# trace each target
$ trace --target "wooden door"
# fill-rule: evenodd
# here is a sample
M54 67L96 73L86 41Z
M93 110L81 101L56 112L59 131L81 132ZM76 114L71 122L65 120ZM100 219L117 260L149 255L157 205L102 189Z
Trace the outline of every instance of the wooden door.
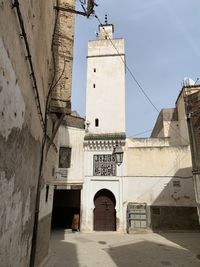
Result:
M109 190L103 189L96 194L94 200L95 207L94 212L94 230L97 231L115 231L116 229L116 217L115 202L115 198L113 194Z

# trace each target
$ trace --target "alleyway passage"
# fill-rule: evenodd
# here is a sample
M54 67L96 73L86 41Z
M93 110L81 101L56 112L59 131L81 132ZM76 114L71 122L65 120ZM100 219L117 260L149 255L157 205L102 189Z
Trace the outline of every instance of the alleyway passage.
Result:
M64 231L53 231L51 239L51 250L50 257L45 267L105 267L163 267L167 266L172 267L200 267L200 233L165 233L157 234L153 233L129 235L109 232L107 233L103 232L83 234L79 233L72 233L62 230Z

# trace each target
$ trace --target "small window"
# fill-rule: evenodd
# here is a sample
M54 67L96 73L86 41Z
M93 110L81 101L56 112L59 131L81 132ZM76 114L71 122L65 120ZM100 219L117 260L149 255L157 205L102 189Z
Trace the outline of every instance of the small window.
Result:
M95 86L97 85L93 84L93 88L97 87Z
M96 118L95 121L95 127L99 127L99 119Z
M49 185L46 185L46 192L45 201L48 202L49 190Z
M71 162L71 148L67 147L60 147L59 154L59 168L70 168Z
M158 207L152 207L152 214L155 215L160 215L160 208Z
M173 181L173 187L181 187L181 185L180 181Z
M94 68L94 72L96 72L96 68Z

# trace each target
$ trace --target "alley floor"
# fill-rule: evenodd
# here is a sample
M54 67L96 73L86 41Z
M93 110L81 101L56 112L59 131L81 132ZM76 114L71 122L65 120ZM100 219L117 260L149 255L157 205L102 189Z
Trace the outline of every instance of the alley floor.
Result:
M44 267L101 267L163 267L167 266L172 267L200 267L200 233L162 233L132 234L132 235L109 232L81 233L72 233L66 230L60 230L58 231L53 231L51 236L50 251L50 256Z

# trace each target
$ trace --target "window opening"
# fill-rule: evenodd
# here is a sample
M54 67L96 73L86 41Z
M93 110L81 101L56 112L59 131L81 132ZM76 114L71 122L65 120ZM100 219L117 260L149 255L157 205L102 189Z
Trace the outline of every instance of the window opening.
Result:
M45 201L48 202L49 190L49 185L46 185L46 192Z
M93 84L93 88L97 87L95 86L97 85Z
M173 187L181 187L181 185L180 181L173 181Z
M95 121L95 127L99 127L99 119L96 118Z
M158 207L152 207L152 213L155 215L160 215L160 208Z
M59 152L59 168L70 168L71 162L71 148L69 147L60 147Z

